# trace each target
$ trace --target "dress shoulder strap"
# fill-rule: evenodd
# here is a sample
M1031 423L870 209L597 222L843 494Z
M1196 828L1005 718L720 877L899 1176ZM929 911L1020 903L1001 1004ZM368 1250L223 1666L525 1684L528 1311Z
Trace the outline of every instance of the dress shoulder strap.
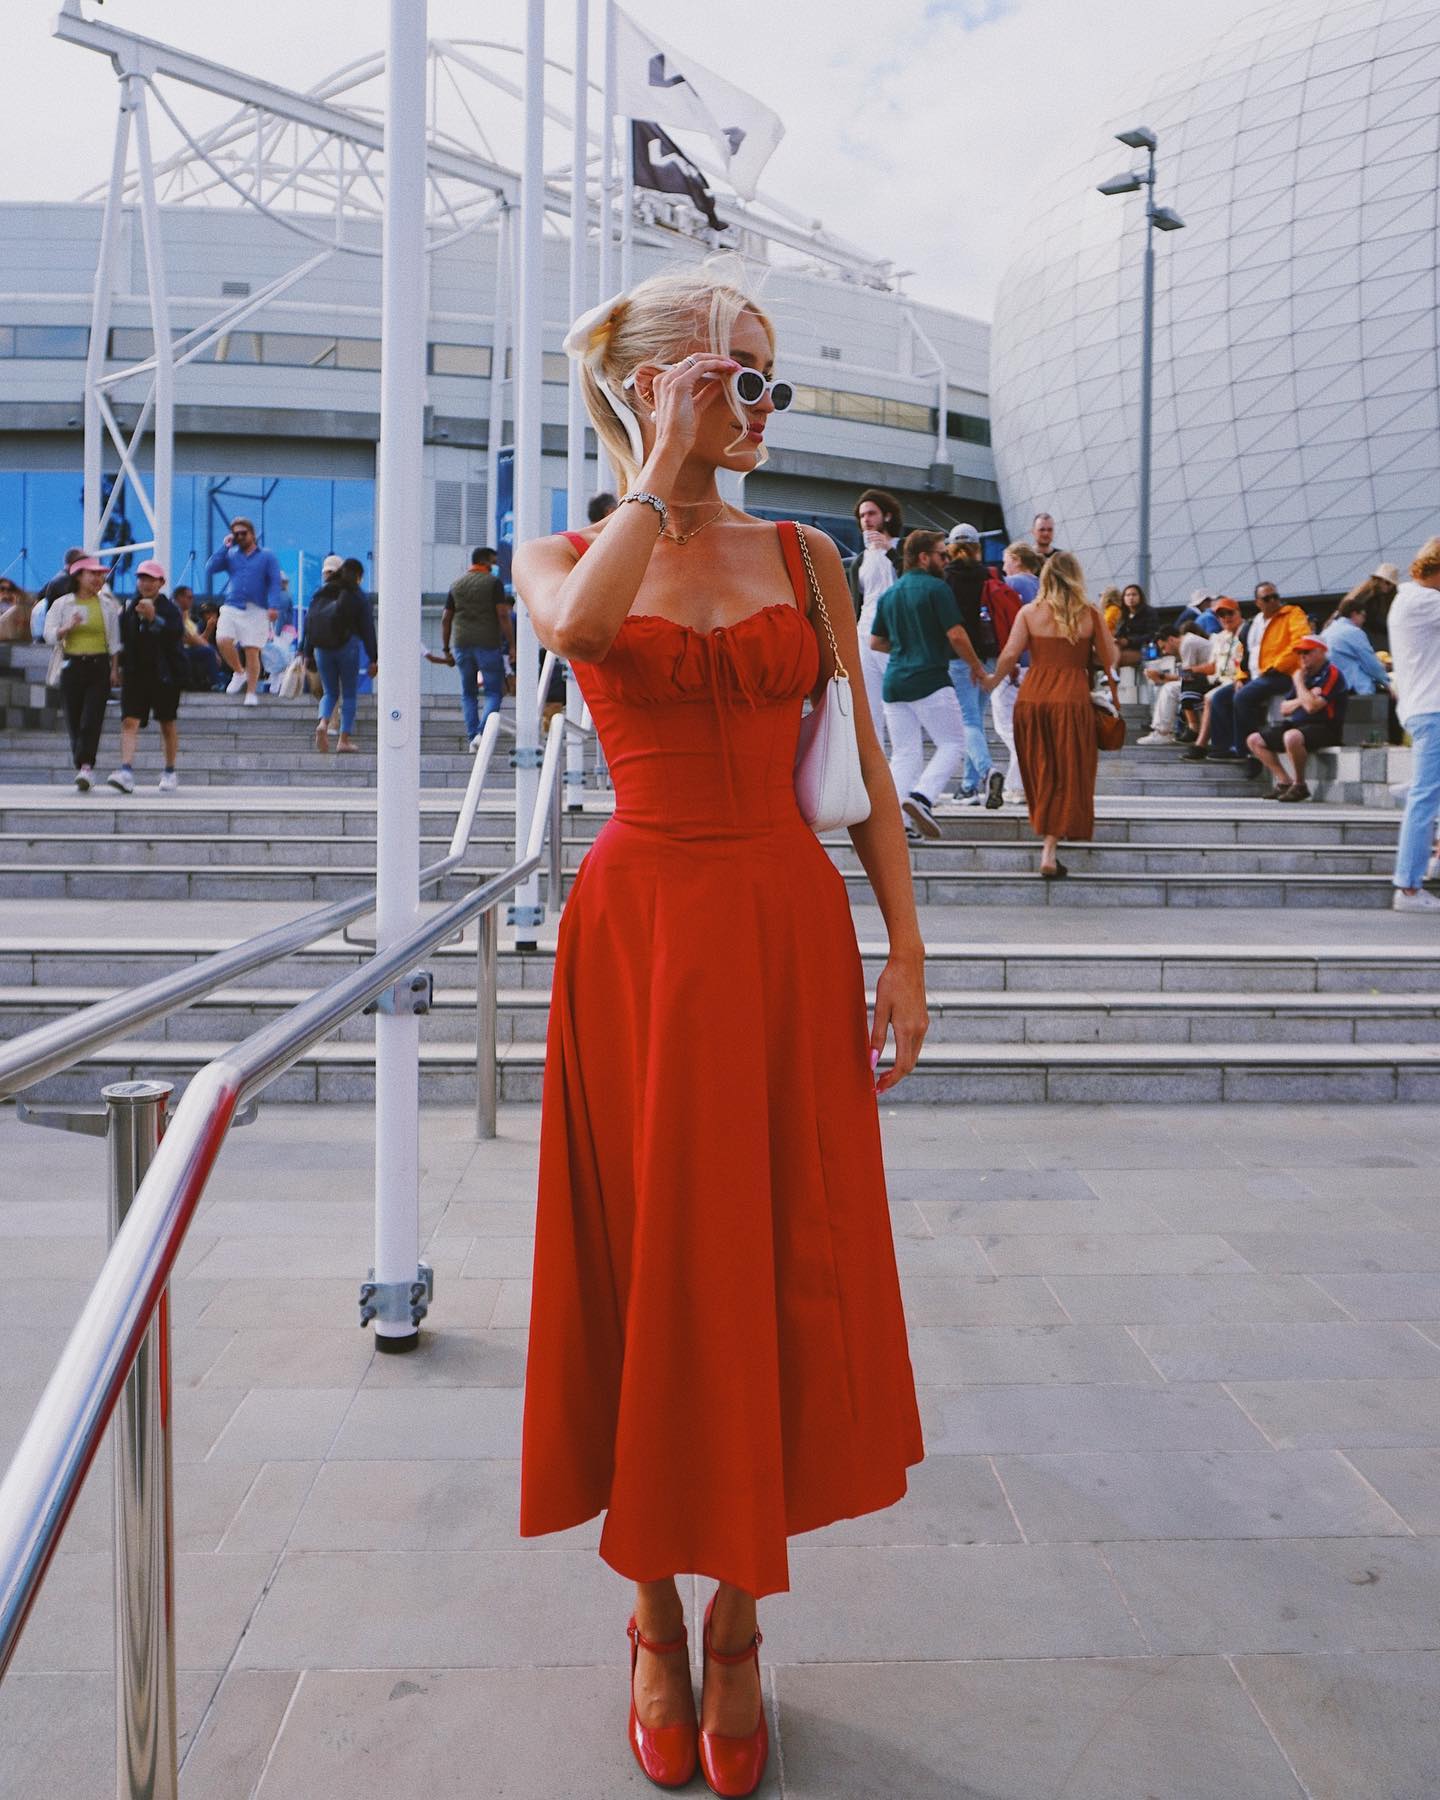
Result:
M809 586L798 534L798 527L794 521L784 520L777 523L777 529L784 559L791 581L798 609L804 614L809 612Z
M576 550L578 554L583 555L589 546L589 541L579 533L567 530L561 534L569 541Z

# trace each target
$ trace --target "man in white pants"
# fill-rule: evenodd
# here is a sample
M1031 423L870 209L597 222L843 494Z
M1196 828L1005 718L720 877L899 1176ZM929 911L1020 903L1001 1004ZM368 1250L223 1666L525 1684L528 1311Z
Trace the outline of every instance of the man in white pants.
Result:
M911 837L940 838L942 834L932 807L965 759L965 720L948 671L953 657L965 663L978 683L985 672L973 648L951 589L944 580L944 537L938 532L914 531L904 539L902 576L878 598L869 644L872 649L887 655L883 684L884 715L891 742L891 770ZM924 759L924 737L928 736L935 748L927 764Z
M217 648L223 660L234 671L227 694L245 693L244 706L258 706L257 689L261 663L261 651L268 640L272 618L276 616L283 596L280 566L273 552L260 547L252 521L240 515L233 520L231 532L205 566L208 579L224 572L228 577L217 626Z

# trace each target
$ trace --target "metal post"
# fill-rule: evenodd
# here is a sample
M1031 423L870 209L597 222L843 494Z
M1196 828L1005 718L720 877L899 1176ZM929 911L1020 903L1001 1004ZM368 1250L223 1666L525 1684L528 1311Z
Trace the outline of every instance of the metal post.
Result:
M149 304L155 362L153 381L154 402L152 496L154 520L154 557L170 569L174 447L174 344L171 326L166 270L144 88L137 82L134 120Z
M1149 596L1151 577L1150 528L1152 413L1154 276L1155 153L1152 148L1148 153L1146 200L1146 232L1143 271L1142 314L1142 345L1140 391L1138 530L1137 580L1143 591Z
M476 1072L477 1076L476 1137L481 1140L493 1140L497 1133L498 1019L497 977L498 967L498 913L493 905L480 914L478 923L476 983Z
M502 205L496 230L496 277L494 295L486 460L486 492L490 525L488 544L499 547L503 536L499 497L499 457L504 434L506 366L509 340L509 315L512 283L511 260L512 225L510 207Z
M556 780L552 786L550 806L549 837L549 855L547 881L547 906L552 916L558 918L563 906L563 845L564 789L562 781Z
M176 1800L178 1789L174 1615L172 1440L168 1289L138 1352L114 1415L116 1720L118 1800ZM147 1080L114 1084L101 1091L108 1110L109 1187L109 1241L113 1243L159 1146L171 1083Z
M620 284L622 290L628 293L634 284L635 165L634 160L634 133L631 120L627 117L623 120L621 211Z
M422 545L427 139L426 132L427 0L390 0L386 63L382 303L381 432L378 469L379 621L380 638L376 938L380 954L414 930L419 915L419 819L415 799L420 783L420 609ZM376 1015L376 1195L374 1285L406 1294L417 1278L419 1250L419 1016L408 1008L396 1007ZM383 1307L375 1318L377 1349L393 1352L414 1348L419 1331L407 1315L387 1317Z
M588 241L588 22L589 0L576 0L571 163L570 250L568 308L571 322L586 310L585 287ZM567 523L577 529L585 518L586 494L585 434L587 419L580 383L579 359L570 358L567 405Z
M102 500L104 427L100 406L100 382L105 373L106 353L112 309L117 242L122 228L124 183L127 164L132 106L130 78L123 76L120 82L115 138L110 179L106 194L97 259L84 390L84 431L83 546L91 551L98 549Z
M544 0L527 0L524 76L524 148L522 169L514 373L515 429L515 542L518 546L542 533L542 364L544 308L543 226L544 222ZM516 650L516 860L524 856L537 798L541 758L537 688L540 670L539 646L522 596L514 611ZM535 947L535 931L543 921L537 873L530 875L518 890L508 914L520 948Z
M599 257L599 300L607 298L616 291L616 249L613 226L616 171L615 117L618 87L618 41L615 0L604 0L604 60Z

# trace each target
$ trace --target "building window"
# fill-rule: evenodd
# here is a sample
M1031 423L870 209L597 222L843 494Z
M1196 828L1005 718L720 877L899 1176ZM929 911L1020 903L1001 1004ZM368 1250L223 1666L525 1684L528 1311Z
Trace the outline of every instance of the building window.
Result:
M13 327L14 344L12 354L18 358L49 359L84 359L88 354L89 328L85 326L22 326Z
M886 398L883 403L885 425L897 429L927 433L933 430L934 410L921 404Z
M544 352L542 358L542 381L548 384L567 385L569 377L569 358L562 352ZM507 349L505 361L505 379L513 379L513 347Z
M857 422L879 425L884 423L884 413L886 402L880 397L848 392L836 392L834 410L836 417Z
M490 346L440 343L429 344L429 371L435 375L488 378L491 370L492 351Z
M990 423L988 419L947 410L946 419L946 434L949 439L987 446L991 443ZM934 430L936 423L936 410L930 408L928 429Z
M198 360L221 363L254 365L262 361L261 334L253 331L237 331L223 334Z
M317 336L268 332L261 335L261 356L264 363L304 367L335 367L336 340Z
M378 371L381 366L381 345L378 339L353 338L343 337L336 340L335 351L335 366L344 369L368 371Z

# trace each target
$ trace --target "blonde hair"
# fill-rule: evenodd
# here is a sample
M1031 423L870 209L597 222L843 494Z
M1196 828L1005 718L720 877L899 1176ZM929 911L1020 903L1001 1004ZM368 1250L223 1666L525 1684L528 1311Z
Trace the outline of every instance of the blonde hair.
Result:
M1082 635L1080 626L1091 609L1080 564L1073 554L1061 551L1047 559L1041 572L1036 602L1048 606L1059 634L1072 644L1077 642Z
M741 267L734 258L674 266L642 281L615 302L590 330L587 342L578 348L581 388L590 421L616 473L622 494L634 486L640 466L616 406L628 408L638 424L641 415L638 400L623 384L643 363L673 364L700 341L712 354L728 354L734 324L743 313L752 313L766 330L773 355L776 338L771 320L740 284ZM736 449L748 423L731 401L737 425ZM756 467L767 460L762 445Z
M1122 590L1117 586L1111 585L1102 592L1098 604L1101 612L1107 612L1112 606L1119 609L1122 602Z
M1409 571L1413 580L1424 581L1433 577L1440 572L1440 537L1432 536L1421 546L1411 564Z
M1007 545L1005 554L1013 558L1025 572L1034 575L1039 575L1044 562L1037 550L1028 541L1020 540Z

